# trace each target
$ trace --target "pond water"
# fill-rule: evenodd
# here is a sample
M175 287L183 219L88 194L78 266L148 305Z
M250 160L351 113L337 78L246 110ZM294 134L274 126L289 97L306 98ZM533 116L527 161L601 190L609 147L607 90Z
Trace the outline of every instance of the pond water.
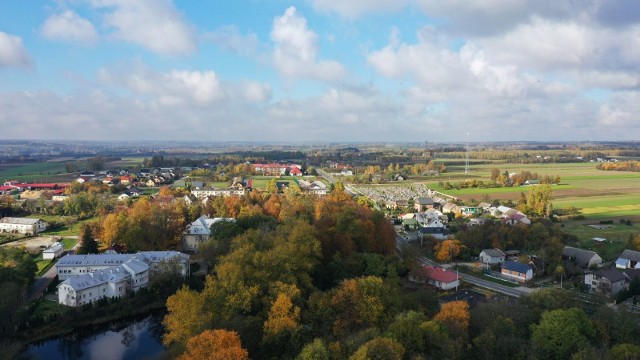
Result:
M132 319L126 322L119 322L106 325L102 330L85 332L79 331L73 334L29 345L23 354L27 359L40 360L86 360L155 359L162 356L166 351L161 342L162 335L164 330L161 323L162 317L158 315L151 315L142 319Z

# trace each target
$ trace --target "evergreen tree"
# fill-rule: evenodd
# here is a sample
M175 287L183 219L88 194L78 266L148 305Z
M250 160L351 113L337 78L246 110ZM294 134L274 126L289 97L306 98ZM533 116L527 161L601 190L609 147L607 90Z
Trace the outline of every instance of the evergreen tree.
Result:
M92 229L90 225L84 224L82 230L81 241L81 245L77 252L79 254L94 254L98 253L98 244L94 238Z

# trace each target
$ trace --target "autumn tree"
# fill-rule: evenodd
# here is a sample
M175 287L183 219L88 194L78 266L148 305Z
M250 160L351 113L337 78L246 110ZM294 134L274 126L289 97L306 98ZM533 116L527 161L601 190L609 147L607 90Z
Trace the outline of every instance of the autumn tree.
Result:
M377 325L382 318L385 310L387 289L382 279L374 276L369 276L356 279L348 279L343 281L333 292L330 302L335 311L336 315L333 325L333 331L335 335L340 335L358 330L364 328Z
M275 217L273 218L278 218L280 213L281 208L281 204L280 197L276 194L275 193L270 196L268 201L264 204L264 212L269 215Z
M273 338L284 331L291 332L296 331L300 326L299 322L300 318L300 308L293 305L290 297L285 294L280 293L273 303L269 312L268 317L264 324L264 335L266 339Z
M390 360L402 360L405 350L401 344L391 339L379 337L377 337L362 345L349 359L352 360L367 360L371 359Z
M552 209L552 191L550 185L538 185L536 186L532 186L525 196L523 195L517 206L519 210L528 215L540 217L547 217L551 215Z
M461 335L465 335L468 331L470 320L469 304L465 301L452 301L454 302L449 302L442 305L440 312L435 315L434 320L438 321L446 325L451 330L457 332Z
M188 340L203 330L208 321L211 319L211 315L205 311L205 299L204 295L185 286L169 297L166 304L167 312L163 320L163 324L165 328L165 332L162 343L166 346L173 346L178 349L184 349Z
M459 255L462 248L464 247L459 240L445 240L437 244L434 248L436 259L441 262L447 261L451 261L451 260Z
M235 331L221 330L206 330L199 335L189 338L185 353L178 357L178 360L249 360L248 352L242 347L240 339L238 335Z

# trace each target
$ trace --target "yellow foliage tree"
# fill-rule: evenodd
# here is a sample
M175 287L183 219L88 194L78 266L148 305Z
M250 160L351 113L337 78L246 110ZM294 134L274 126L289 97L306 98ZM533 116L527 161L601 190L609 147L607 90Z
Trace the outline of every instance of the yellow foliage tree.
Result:
M184 346L190 338L201 331L204 327L208 319L204 310L205 301L203 295L195 291L191 290L185 286L169 297L166 304L167 314L162 321L166 331L163 340L163 344L167 346L175 344L179 347Z
M465 301L455 301L443 304L439 313L435 315L434 320L439 321L449 326L454 326L461 330L466 332L469 327L470 319L469 304Z
M274 337L280 333L286 331L294 331L299 328L300 312L300 308L293 305L290 297L282 293L280 293L277 298L272 304L268 317L264 324L264 334L265 338L270 338Z
M185 353L178 357L178 360L245 360L249 359L248 352L242 347L240 339L238 335L235 331L221 330L206 330L200 334L189 339Z

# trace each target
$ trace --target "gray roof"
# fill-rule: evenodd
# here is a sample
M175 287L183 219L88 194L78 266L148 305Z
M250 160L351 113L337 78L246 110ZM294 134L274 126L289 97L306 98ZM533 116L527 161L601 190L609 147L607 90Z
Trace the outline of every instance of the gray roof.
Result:
M211 232L210 229L213 224L220 221L236 221L232 218L210 218L204 215L199 218L187 226L187 228L185 231L186 234L195 235L210 235Z
M429 197L420 197L417 199L417 203L421 205L433 205L434 203L433 199Z
M586 250L573 247L565 246L562 252L562 256L568 257L574 259L579 266L584 267L588 266L589 262L594 256L599 256L593 251Z
M130 275L125 269L120 266L118 267L92 272L69 278L62 282L59 286L65 284L78 291L97 286L110 282L115 283L126 280Z
M530 270L532 270L530 266L527 264L512 261L508 261L504 263L503 263L501 267L506 269L509 270L516 271L520 273L526 273Z
M626 279L625 275L621 272L615 269L602 269L604 270L599 270L594 273L597 276L606 278L612 283L625 280Z
M63 244L60 243L60 242L56 242L52 244L42 252L48 252L46 253L52 252L56 252L63 249Z
M139 252L135 254L99 254L77 255L67 255L61 258L56 264L56 268L65 267L101 266L111 267L109 266L118 266L132 259L148 264L151 263L171 259L177 256L183 259L188 259L188 255L175 251L147 251L145 252Z
M505 253L499 249L483 249L482 252L492 257L498 257L505 256Z
M4 223L20 225L33 225L37 223L39 221L41 221L41 219L33 218L23 218L9 217L5 217L1 219L0 218L0 223Z
M636 262L640 262L640 252L631 250L624 250L620 256L618 257L625 259Z

